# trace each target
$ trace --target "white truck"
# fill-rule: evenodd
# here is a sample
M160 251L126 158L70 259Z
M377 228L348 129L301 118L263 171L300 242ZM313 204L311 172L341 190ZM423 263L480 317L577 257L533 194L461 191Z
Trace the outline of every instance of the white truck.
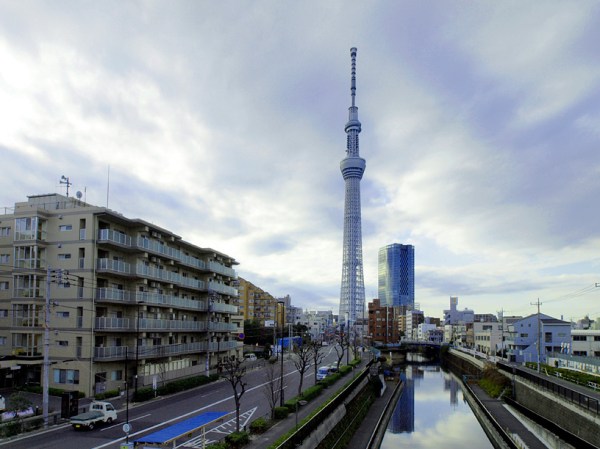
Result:
M70 423L74 429L87 429L91 430L100 424L109 424L117 420L117 413L113 405L108 402L95 401L91 403L89 411L72 417L70 419Z

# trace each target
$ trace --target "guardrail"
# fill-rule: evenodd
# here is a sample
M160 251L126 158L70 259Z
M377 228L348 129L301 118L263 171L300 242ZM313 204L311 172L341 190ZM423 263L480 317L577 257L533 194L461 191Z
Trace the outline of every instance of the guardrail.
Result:
M555 382L552 378L539 376L522 368L497 362L497 366L504 371L515 374L523 378L541 388L551 392L556 395L570 402L580 406L595 414L600 415L600 401L596 398L577 391Z

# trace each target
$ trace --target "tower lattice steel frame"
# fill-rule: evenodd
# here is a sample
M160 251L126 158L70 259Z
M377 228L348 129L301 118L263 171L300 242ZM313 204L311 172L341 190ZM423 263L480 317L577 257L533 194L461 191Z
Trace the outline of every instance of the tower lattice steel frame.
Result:
M359 134L361 130L361 124L358 118L358 108L355 104L356 86L356 48L351 48L351 106L349 110L349 119L345 126L347 137L346 157L340 162L340 167L345 184L345 196L342 275L339 319L344 322L348 320L347 326L350 330L358 317L363 317L365 300L362 252L361 217L360 184L366 165L365 160L359 156Z

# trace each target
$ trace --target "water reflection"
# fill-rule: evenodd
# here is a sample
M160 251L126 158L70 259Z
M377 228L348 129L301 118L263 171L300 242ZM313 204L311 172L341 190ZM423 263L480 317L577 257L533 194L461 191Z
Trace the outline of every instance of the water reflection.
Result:
M405 383L402 395L398 401L388 424L388 428L380 449L414 448L419 449L439 448L450 449L462 449L466 447L493 448L463 396L459 379L450 373L444 372L439 366L427 365L409 365L399 371ZM458 400L460 391L462 401Z

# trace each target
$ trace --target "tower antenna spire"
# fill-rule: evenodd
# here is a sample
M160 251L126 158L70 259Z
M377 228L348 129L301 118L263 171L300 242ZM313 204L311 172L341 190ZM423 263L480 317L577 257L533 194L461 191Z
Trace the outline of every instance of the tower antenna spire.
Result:
M345 200L342 275L339 316L346 327L345 334L357 336L355 326L358 317L364 316L365 297L363 273L361 219L360 192L360 184L366 164L365 160L359 156L359 135L361 131L361 124L358 118L358 108L355 101L356 91L356 59L357 49L353 46L350 50L351 60L351 105L349 109L349 119L345 126L346 137L346 157L340 162L340 168L345 184Z
M354 46L352 49L351 47L351 107L355 107L356 84L356 58L357 50Z

